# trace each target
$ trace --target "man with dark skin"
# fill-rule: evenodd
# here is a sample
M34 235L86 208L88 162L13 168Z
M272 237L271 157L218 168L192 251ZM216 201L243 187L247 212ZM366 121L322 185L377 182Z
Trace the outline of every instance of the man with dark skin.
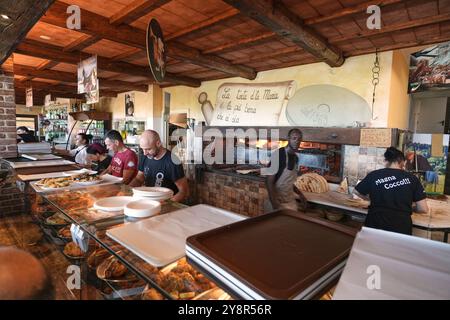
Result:
M307 201L301 191L296 188L294 184L297 178L298 168L298 158L297 154L302 138L302 132L298 129L291 129L288 134L288 146L284 148L280 148L272 157L271 165L275 170L274 174L268 175L266 182L270 203L266 202L265 207L265 211L268 212L282 208L286 209L297 210L298 206L295 199L295 193L298 194L300 202L302 208L305 209L307 205Z
M45 300L54 298L54 292L51 280L48 275L42 264L39 260L29 253L12 247L2 247L0 250L0 300Z

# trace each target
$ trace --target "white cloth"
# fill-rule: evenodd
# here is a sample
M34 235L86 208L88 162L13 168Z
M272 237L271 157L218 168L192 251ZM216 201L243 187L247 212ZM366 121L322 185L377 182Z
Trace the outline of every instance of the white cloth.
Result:
M75 157L75 161L77 164L86 165L91 165L91 161L87 158L87 153L86 151L88 146L80 146L75 149L73 149L69 151L71 156L74 157Z

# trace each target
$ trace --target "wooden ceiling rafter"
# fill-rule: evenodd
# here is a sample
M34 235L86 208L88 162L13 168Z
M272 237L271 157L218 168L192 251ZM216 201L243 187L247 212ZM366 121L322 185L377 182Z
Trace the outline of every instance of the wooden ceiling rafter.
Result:
M373 36L377 36L398 31L414 28L421 26L436 24L446 21L450 20L450 12L445 14L441 14L437 16L431 16L415 20L413 20L392 25L384 26L379 30L372 30L364 31L358 34L330 38L329 42L336 44L346 42L357 39L365 38L369 38Z
M62 51L62 48L56 46L45 44L41 42L33 40L25 40L17 47L16 52L25 55L77 65L80 60L90 57L92 55L82 52L74 52L70 53ZM150 83L155 81L150 71L147 68L123 62L111 61L113 60L107 58L98 56L97 61L99 70L121 73L136 76L146 77ZM181 77L166 73L166 80L173 83L196 87L200 86L200 81L187 77Z
M45 79L54 80L70 83L77 83L77 75L69 72L65 72L53 70L37 70L31 67L20 65L14 64L14 74L27 77L37 77ZM148 92L148 85L141 85L134 83L123 81L115 80L111 80L99 77L100 87L103 88L110 88L114 90L122 90L131 91L133 90L143 92Z
M84 35L79 38L63 48L63 51L66 52L82 51L84 49L92 45L101 40L101 38L97 36L93 35Z
M165 38L166 41L174 40L188 34L202 30L225 21L229 19L238 15L240 11L234 8L232 8L220 14L209 18L178 31L168 35Z
M300 18L292 12L279 1L270 3L264 0L225 0L223 1L238 9L244 14L258 22L275 33L290 40L300 47L309 52L316 57L333 67L340 67L344 62L344 58L342 53L339 49L334 47L323 37L310 27L306 26Z
M145 31L124 24L117 26L110 25L109 19L86 10L81 9L81 14L83 17L83 28L79 32L90 35L94 34L104 39L146 50L146 35ZM247 67L238 65L234 65L222 58L209 55L203 55L199 50L174 42L167 42L167 55L176 59L180 59L192 63L227 73L233 76L239 76L244 78L253 80L256 76L255 71ZM66 25L66 13L67 4L56 1L41 19L43 22L64 28ZM179 50L182 45L183 51Z
M135 0L135 1L119 12L113 15L109 20L110 24L117 26L123 24L129 24L142 17L159 8L172 0Z

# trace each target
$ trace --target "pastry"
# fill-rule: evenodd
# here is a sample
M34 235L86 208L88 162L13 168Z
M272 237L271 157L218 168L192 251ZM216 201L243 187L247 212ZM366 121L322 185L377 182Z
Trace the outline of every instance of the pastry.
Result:
M148 285L142 294L142 300L164 300L164 299L163 295L153 288L149 288Z
M101 262L97 269L97 276L102 279L105 279L118 278L122 276L127 272L127 268L115 258L105 259L102 263Z
M46 223L50 225L62 225L70 223L61 215L59 214L54 214L46 219Z
M63 228L58 231L58 236L61 238L68 239L72 238L71 229L70 231L71 227L69 226Z
M70 257L74 257L78 258L83 256L83 253L80 248L77 244L73 242L68 242L64 248L64 254Z
M349 194L348 180L347 177L345 177L340 184L337 190L336 191L340 193L347 194Z

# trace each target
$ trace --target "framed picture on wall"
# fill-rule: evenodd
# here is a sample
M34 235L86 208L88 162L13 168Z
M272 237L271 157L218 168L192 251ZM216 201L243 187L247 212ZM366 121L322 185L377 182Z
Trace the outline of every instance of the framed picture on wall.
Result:
M135 97L134 93L126 93L125 96L125 116L128 117L134 117L135 109Z

